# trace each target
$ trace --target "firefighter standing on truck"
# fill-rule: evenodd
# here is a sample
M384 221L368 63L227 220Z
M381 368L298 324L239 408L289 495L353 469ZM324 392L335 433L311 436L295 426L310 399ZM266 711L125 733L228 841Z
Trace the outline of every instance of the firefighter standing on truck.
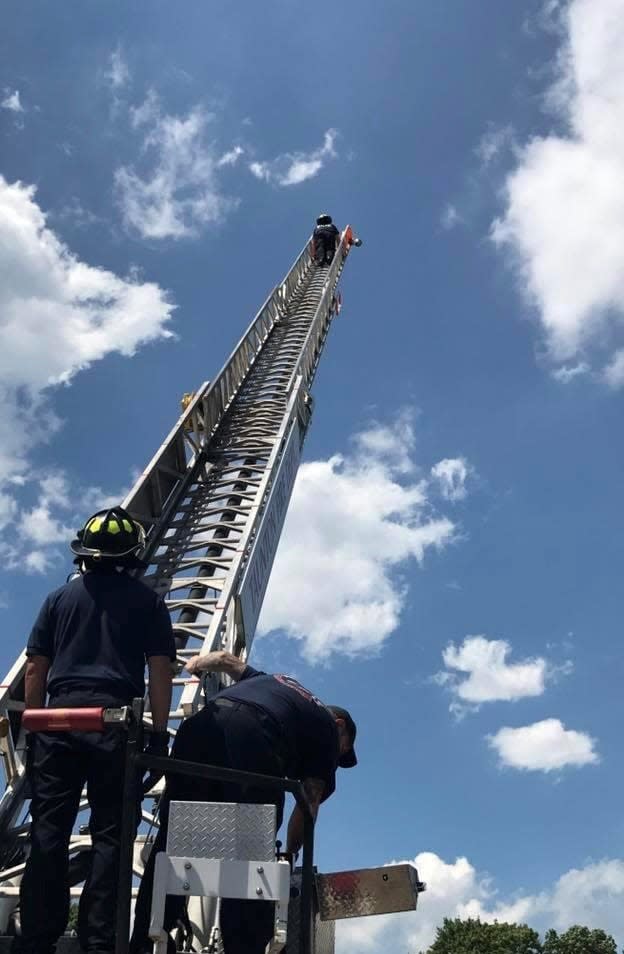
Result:
M71 544L81 574L47 597L32 630L26 651L25 708L43 708L47 693L49 708L121 707L144 695L145 664L149 670L148 684L153 728L147 750L155 755L167 755L167 726L171 697L172 671L175 649L170 617L163 600L127 570L144 566L137 555L146 541L143 529L122 507L99 512L90 518ZM118 727L102 731L45 732L29 735L26 773L31 792L31 849L20 888L21 935L15 938L13 951L22 954L53 954L57 940L66 928L69 911L68 847L84 784L90 808L91 863L79 904L78 935L82 950L88 954L111 954L115 945L114 930L122 807L125 737Z
M181 724L171 754L175 758L281 777L302 779L308 800L315 817L320 804L334 792L337 767L351 768L357 761L354 750L356 726L347 710L334 706L326 706L292 677L261 673L226 651L219 650L191 658L186 667L193 675L208 671L228 674L235 683L207 701L206 707ZM160 828L145 870L137 901L131 954L139 954L151 948L148 932L155 857L166 845L169 804L170 800L276 804L280 826L284 804L284 793L256 785L244 786L171 774L160 809ZM264 954L265 947L274 934L274 906L272 902L222 898L220 925L225 954ZM303 812L296 805L288 823L286 850L293 864L303 842ZM170 931L183 912L185 898L169 896L165 913L165 930ZM171 937L168 948L175 950Z

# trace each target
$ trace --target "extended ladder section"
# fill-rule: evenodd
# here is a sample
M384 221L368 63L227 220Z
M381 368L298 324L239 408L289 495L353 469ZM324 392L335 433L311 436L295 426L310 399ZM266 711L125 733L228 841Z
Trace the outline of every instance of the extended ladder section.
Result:
M346 227L331 266L320 268L314 264L308 242L281 284L274 289L215 380L197 390L167 438L122 504L147 530L145 582L166 597L174 625L179 670L169 731L199 705L201 687L197 678L184 678L183 667L189 656L221 647L245 659L249 653L294 482L312 409L310 390L333 316L339 311L337 284L354 239L351 228ZM24 782L24 734L20 726L25 660L22 653L0 687L0 746L6 766L7 786L0 803L0 932L14 905L26 852L29 829L27 817L20 821L27 799ZM71 850L76 857L90 846L87 833L72 836ZM204 687L209 694L220 688L215 680Z

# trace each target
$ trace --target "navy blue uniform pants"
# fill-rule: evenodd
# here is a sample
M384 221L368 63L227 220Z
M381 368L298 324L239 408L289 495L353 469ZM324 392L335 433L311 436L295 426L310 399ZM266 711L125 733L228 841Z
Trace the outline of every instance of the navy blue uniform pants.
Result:
M239 703L221 707L214 702L182 724L176 737L172 754L175 758L283 777L284 764L279 752L279 733L274 723L260 711ZM284 796L278 791L252 786L243 788L228 783L170 775L161 806L160 828L144 873L137 901L131 954L138 954L149 947L148 935L155 857L166 845L169 801L173 800L229 802L259 804L276 804L278 811L278 828L282 819ZM273 935L274 905L270 902L222 899L220 924L225 954L264 954L266 945ZM171 931L184 910L185 898L168 896L165 915L165 930Z
M125 737L117 728L103 732L59 732L39 733L32 738L27 761L27 772L32 794L31 809L31 850L20 888L20 915L22 935L16 940L14 949L24 954L50 954L67 924L69 909L68 847L84 785L91 812L89 827L92 841L91 864L79 905L78 934L82 949L90 954L113 951L124 769Z
M318 265L322 266L331 264L335 255L336 245L335 236L322 233L314 237L315 249L315 260Z

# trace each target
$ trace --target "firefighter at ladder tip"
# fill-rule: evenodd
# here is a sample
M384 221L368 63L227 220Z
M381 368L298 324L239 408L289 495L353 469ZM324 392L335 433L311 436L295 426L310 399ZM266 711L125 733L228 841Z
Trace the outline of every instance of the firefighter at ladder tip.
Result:
M317 265L321 266L330 265L334 257L340 238L339 230L333 222L331 215L323 213L316 218L316 226L313 233L314 249L314 257Z
M224 673L233 680L233 684L207 700L205 707L182 723L175 738L172 757L258 773L302 780L315 817L321 804L334 792L337 767L352 768L357 761L354 749L356 726L348 710L334 706L327 706L291 677L261 673L227 651L219 650L191 658L186 667L193 675L208 672ZM160 805L160 828L146 866L137 901L131 954L142 954L151 948L148 932L155 857L166 845L169 804L171 800L208 801L277 805L278 825L282 822L285 795L253 785L247 787L171 774ZM225 954L263 954L274 930L274 903L261 901L221 899L220 929ZM293 867L303 839L303 814L296 805L287 826L286 853ZM169 931L184 918L185 898L168 896L164 928ZM171 937L168 949L176 950Z
M326 213L321 213L316 220L316 224L313 234L313 257L316 264L320 267L331 265L340 241L340 233L333 221L332 216ZM361 238L353 237L350 242L357 247L362 246Z
M126 571L143 566L137 555L144 545L144 530L126 511L118 507L93 514L70 545L80 572L46 598L31 633L26 651L25 700L26 708L42 708L48 695L49 708L122 707L143 694L146 661L153 728L146 748L152 755L167 755L167 732L175 651L171 620L163 599ZM84 784L90 809L91 862L79 905L78 933L81 949L88 954L109 954L114 948L114 918L117 888L124 762L124 736L113 726L103 732L44 732L28 736L26 769L31 795L31 850L21 884L19 908L21 933L14 940L12 954L53 954L57 940L66 928L69 910L68 847Z

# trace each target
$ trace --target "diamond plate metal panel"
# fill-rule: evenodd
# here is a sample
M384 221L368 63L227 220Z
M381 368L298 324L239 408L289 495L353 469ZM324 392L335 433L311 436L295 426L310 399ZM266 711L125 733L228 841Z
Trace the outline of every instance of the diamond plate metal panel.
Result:
M167 845L167 854L172 857L218 858L228 860L246 860L273 861L275 856L276 822L276 807L272 805L171 801Z
M291 897L288 909L288 919L287 942L284 954L299 954L300 935L301 931L300 906L300 896L301 874L299 868L291 877ZM321 921L318 912L315 912L313 928L313 939L312 954L334 954L335 948L335 925L333 921Z
M316 882L319 907L321 919L330 921L347 918L390 913L416 909L419 887L417 870L409 864L376 868L337 872L317 876Z

